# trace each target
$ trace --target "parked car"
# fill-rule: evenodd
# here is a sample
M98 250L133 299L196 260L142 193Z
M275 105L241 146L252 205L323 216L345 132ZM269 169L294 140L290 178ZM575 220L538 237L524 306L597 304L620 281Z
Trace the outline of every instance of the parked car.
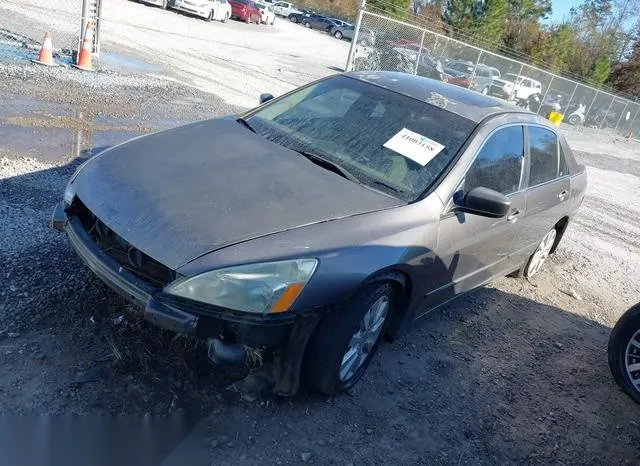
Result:
M319 15L309 15L302 18L302 25L308 28L313 29L317 29L323 31L328 31L328 29L336 25L329 18Z
M227 0L172 0L171 8L193 14L204 18L208 21L216 20L224 22L227 22L231 15L231 6Z
M364 28L360 28L358 39L358 43L363 46L373 46L376 42L376 37L373 31L369 29ZM349 25L351 26L341 27L337 26L332 29L332 34L335 38L340 39L346 39L350 41L353 40L354 34L354 25Z
M474 64L470 62L458 60L452 60L443 68L446 75L447 82L469 89L475 88L475 82L473 76Z
M611 332L608 344L608 356L609 366L615 381L634 401L640 403L640 303L632 307L623 314L618 321Z
M352 24L348 22L341 20L337 18L329 18L330 22L331 20L333 24L333 27L345 27L352 26Z
M533 94L542 94L542 87L540 82L525 76L509 73L499 79L494 79L493 83L489 89L489 94L506 99L515 99L526 100Z
M143 3L153 5L159 6L164 9L167 9L170 5L170 1L168 0L133 0L139 3Z
M228 0L230 4L231 8L231 15L232 17L250 24L252 22L258 24L260 23L262 15L260 11L254 2L250 0Z
M501 74L495 74L496 69L480 63L475 66L473 75L475 84L473 89L486 95L489 91L494 79L499 79Z
M275 14L280 16L287 17L293 13L302 13L293 3L280 1L273 4L273 10Z
M240 116L211 119L137 138L111 148L85 162L73 174L53 214L52 227L67 233L71 246L95 274L123 296L137 304L146 318L161 327L206 339L209 358L217 364L249 364L259 353L262 373L278 395L295 394L301 379L318 391L332 395L352 387L363 374L385 334L393 339L411 322L456 297L514 271L533 277L555 249L585 196L585 167L577 163L562 134L548 120L480 94L410 74L368 71L327 77L278 98L263 93L260 106ZM446 108L431 103L437 98Z
M275 14L271 5L264 3L256 2L256 7L260 10L261 14L261 23L269 25L273 25L275 22Z
M300 10L302 11L298 11L290 13L287 17L291 22L299 24L302 24L304 19L307 17L312 16L319 16L318 14L312 11L308 10Z

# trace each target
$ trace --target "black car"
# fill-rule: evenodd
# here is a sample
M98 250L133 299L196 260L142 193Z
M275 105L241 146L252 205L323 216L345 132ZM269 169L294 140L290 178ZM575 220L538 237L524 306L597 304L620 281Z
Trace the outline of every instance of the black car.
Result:
M292 13L288 15L288 18L291 22L296 23L302 24L304 18L305 18L312 15L318 15L314 11L305 9L303 9L298 12Z
M336 25L338 24L328 18L320 15L311 15L303 17L302 21L302 25L310 29L317 29L323 31L328 31L332 27L338 26Z

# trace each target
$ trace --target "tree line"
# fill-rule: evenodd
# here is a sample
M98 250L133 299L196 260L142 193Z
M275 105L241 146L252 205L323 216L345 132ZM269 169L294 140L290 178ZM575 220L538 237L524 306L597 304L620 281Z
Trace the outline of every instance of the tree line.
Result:
M552 11L552 0L367 0L368 9L392 16L500 54L541 66L569 78L581 80L596 87L609 87L616 91L640 98L640 0L584 0L571 10L568 16L558 21L549 21ZM359 0L300 0L303 4L326 11L334 11L344 17L356 19Z

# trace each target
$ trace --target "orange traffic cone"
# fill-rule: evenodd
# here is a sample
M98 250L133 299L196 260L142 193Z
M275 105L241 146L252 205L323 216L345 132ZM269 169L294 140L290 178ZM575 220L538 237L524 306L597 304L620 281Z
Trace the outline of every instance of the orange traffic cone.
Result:
M76 68L86 71L93 71L92 66L92 47L93 37L92 22L88 21L85 29L84 36L81 47L78 53L77 60L76 64L72 65Z
M47 66L59 66L53 60L52 47L52 43L51 36L49 32L45 32L43 43L40 50L38 59L33 59L31 62Z

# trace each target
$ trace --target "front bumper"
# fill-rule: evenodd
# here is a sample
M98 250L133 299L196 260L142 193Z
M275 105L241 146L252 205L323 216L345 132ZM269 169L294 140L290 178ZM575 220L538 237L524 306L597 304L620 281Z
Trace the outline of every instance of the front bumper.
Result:
M178 0L173 4L172 8L178 10L205 18L209 16L211 10L207 10L204 6L191 5Z
M278 362L274 372L284 375L275 381L274 393L290 396L296 392L299 382L299 369L308 339L323 313L321 309L288 315L265 316L249 314L203 305L164 294L161 290L153 287L127 270L101 249L88 234L79 218L68 212L63 202L54 208L50 226L56 230L66 232L71 245L81 259L102 281L119 294L143 309L144 318L155 325L174 332L191 334L207 340L209 357L214 363L241 365L246 363L247 347L260 350L267 360L275 358Z

